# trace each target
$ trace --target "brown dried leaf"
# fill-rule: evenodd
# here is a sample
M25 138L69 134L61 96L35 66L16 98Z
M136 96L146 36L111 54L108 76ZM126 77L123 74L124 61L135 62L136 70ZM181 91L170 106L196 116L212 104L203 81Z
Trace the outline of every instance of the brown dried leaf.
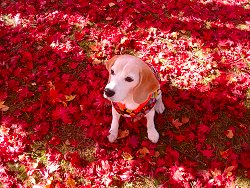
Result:
M126 137L129 136L129 130L125 130L123 131L119 131L119 134L117 139L121 139Z

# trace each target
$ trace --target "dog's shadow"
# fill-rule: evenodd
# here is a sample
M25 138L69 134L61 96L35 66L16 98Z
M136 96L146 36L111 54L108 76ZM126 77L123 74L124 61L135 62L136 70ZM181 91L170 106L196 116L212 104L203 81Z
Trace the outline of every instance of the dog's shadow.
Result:
M150 172L154 171L155 176L160 177L170 172L167 169L173 166L179 166L186 167L188 173L194 173L191 175L202 177L201 172L217 169L222 170L235 165L235 160L240 158L242 154L249 152L250 150L246 143L250 143L249 129L250 119L250 111L247 107L247 91L243 89L241 94L236 91L236 83L230 82L226 76L222 75L214 79L207 85L200 86L193 89L181 89L173 86L168 82L164 83L161 87L163 94L163 100L166 108L164 114L157 114L155 117L156 128L160 134L160 138L158 144L153 144L147 139L146 124L146 119L134 122L126 118L121 119L120 128L121 135L115 143L109 146L105 144L110 150L114 150L114 144L117 151L121 151L132 154L130 156L135 156L134 160L138 160L143 164L142 160L149 162L152 166L145 165L146 171L150 168ZM243 175L244 169L244 165L239 160L239 175Z

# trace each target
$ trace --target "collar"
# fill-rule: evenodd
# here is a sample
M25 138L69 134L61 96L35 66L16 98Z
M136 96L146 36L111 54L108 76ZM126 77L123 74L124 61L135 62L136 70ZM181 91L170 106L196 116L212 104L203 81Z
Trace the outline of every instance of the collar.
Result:
M126 108L125 104L123 104L119 102L112 102L113 105L117 112L123 116L127 115L128 116L134 119L134 120L138 120L145 116L154 106L160 93L160 89L157 89L155 92L151 93L147 100L138 106L135 110L131 110Z

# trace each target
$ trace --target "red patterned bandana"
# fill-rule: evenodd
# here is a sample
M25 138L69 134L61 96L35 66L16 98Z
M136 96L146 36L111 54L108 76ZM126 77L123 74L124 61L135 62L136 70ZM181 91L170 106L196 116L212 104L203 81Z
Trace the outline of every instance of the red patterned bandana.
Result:
M157 90L151 94L145 102L139 105L139 107L134 110L127 109L125 105L119 102L112 102L113 105L117 112L122 115L127 115L131 117L134 121L136 121L140 119L146 115L154 106L161 91L160 92L160 89Z

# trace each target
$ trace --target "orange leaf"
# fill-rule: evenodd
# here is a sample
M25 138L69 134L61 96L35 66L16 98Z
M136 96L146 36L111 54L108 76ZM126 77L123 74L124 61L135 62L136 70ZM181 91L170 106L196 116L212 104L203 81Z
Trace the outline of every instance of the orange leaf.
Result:
M48 184L43 187L45 188L51 188L52 186L52 184Z
M232 139L234 135L233 130L230 129L225 132L225 133L228 138Z
M75 180L69 177L68 179L67 177L66 184L67 186L71 188L75 187L76 183Z
M10 108L6 105L4 105L4 102L6 101L0 101L0 110L3 111L8 111L9 109Z
M129 161L133 159L133 157L130 153L126 152L123 152L122 155L123 159Z
M96 52L99 51L96 45L89 45L89 47L91 50Z
M231 176L232 174L233 169L234 170L236 166L231 166L227 167L224 171L224 172L227 176Z
M144 156L146 156L146 154L149 154L149 150L145 147L144 147L140 149L139 148L138 153Z
M4 127L0 127L0 134L3 135L7 135L9 132L9 128L7 128L3 126Z
M48 178L46 185L45 184L44 188L52 188L53 177L52 179L52 176L49 180ZM36 168L36 167L35 166L35 168Z

